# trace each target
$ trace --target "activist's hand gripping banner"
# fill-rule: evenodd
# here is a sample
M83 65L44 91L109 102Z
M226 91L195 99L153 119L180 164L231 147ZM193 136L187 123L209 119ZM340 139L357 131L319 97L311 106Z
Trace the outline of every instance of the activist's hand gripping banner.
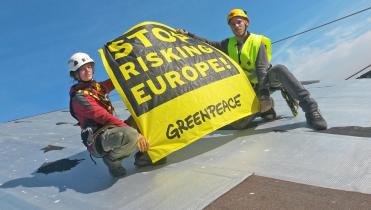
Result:
M129 110L143 135L149 140L150 146L148 153L153 162L191 143L209 133L241 118L258 112L259 104L255 94L247 78L240 67L225 54L207 44L190 37L175 33L175 29L160 23L152 22L144 22L135 26L125 33L112 41L106 43L104 47L99 50L105 68L115 87Z

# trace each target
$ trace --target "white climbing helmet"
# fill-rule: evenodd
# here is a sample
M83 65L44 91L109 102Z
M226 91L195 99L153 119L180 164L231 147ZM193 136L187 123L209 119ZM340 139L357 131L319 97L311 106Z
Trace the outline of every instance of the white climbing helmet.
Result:
M81 52L77 52L72 55L68 61L69 71L72 72L76 71L82 66L85 64L90 63L94 63L94 61L88 54Z

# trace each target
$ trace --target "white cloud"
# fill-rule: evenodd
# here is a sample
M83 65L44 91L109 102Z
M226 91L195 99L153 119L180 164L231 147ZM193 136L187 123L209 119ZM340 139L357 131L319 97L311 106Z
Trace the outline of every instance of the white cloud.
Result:
M338 27L328 32L323 36L319 37L314 41L306 43L301 47L290 47L280 50L284 53L278 56L275 63L281 63L287 65L292 72L297 76L299 80L312 80L316 79L325 80L342 80L346 78L371 63L371 55L370 51L371 47L371 30L368 24L369 20L361 24L344 27Z

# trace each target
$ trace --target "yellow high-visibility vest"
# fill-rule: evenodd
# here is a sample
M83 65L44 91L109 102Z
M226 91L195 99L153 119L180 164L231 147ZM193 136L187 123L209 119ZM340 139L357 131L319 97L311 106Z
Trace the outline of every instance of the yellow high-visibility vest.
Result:
M238 53L237 38L233 37L229 38L228 45L228 55L241 66L251 83L256 84L258 83L257 77L250 78L250 76L256 68L256 65L255 65L259 50L262 41L265 46L267 54L268 62L272 61L271 60L271 53L272 49L271 44L271 40L268 38L262 35L253 34L251 33L248 38L245 42L241 50L240 54Z

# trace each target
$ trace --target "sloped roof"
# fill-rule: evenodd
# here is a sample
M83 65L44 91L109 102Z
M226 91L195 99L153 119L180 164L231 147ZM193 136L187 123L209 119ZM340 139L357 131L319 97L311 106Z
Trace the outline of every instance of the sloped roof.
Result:
M274 94L277 113L283 118L269 123L256 122L256 127L238 131L218 130L185 148L170 155L166 165L138 169L133 166L133 157L124 160L123 164L128 172L127 176L118 180L111 177L100 159L96 159L97 165L92 162L80 140L79 134L80 130L66 110L51 113L6 123L0 125L1 160L0 165L0 209L201 209L252 174L323 187L371 194L371 91L371 84L369 79L313 83L307 87L319 104L322 113L326 119L330 129L324 132L316 132L306 127L304 114L300 111L298 116L293 118L287 106L278 93ZM120 118L124 119L130 115L119 101L115 105Z

